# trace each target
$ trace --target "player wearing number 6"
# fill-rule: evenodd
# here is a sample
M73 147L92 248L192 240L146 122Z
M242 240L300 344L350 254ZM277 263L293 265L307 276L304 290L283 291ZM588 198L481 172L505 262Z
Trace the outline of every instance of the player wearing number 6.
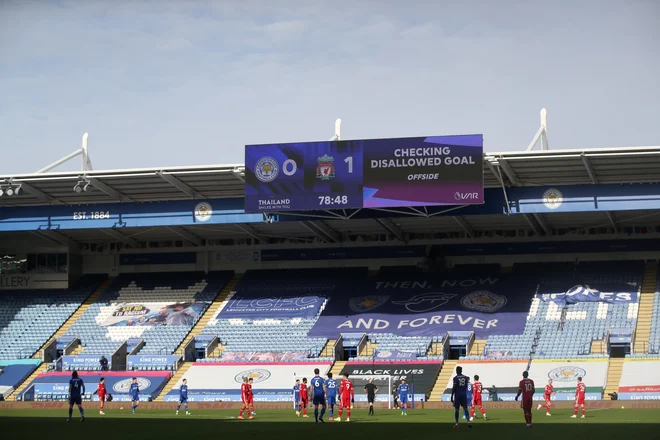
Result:
M520 381L519 385L519 389L515 398L516 402L522 393L522 397L521 408L523 409L526 422L526 427L532 427L532 415L533 397L535 390L535 386L534 381L528 378L529 373L525 370L523 373L523 380Z
M470 416L468 411L467 392L469 380L469 377L462 374L462 367L458 366L456 369L456 375L453 380L453 384L451 396L451 401L454 405L455 413L455 423L454 428L459 427L459 410L461 406L464 411L464 415L468 425L471 429Z
M320 371L318 368L314 370L315 375L311 381L313 393L313 400L315 420L317 424L319 422L324 423L323 417L326 411L325 388L325 383L324 379L320 377ZM322 407L319 417L319 405L323 406Z

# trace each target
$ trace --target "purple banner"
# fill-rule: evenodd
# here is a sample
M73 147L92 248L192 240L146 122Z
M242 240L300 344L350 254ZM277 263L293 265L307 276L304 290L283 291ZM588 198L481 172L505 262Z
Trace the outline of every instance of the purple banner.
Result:
M564 285L553 283L553 286L540 286L537 298L547 302L554 302L558 304L575 304L585 302L602 302L620 304L638 303L639 293L639 286L633 284L621 283L610 283L604 284L600 283L580 284L575 285L569 280Z
M483 135L467 135L324 142L256 145L247 145L245 151L245 212L259 212L412 206L483 204Z
M318 321L309 333L309 337L321 337L334 338L343 332L357 331L391 333L410 336L421 335L441 335L449 331L474 331L476 337L481 338L499 334L518 334L523 332L532 297L538 288L535 281L520 279L504 279L499 276L467 279L405 279L378 281L360 297L342 297L334 296L330 299Z
M310 318L315 317L326 298L315 296L284 296L254 297L248 294L244 296L239 292L234 296L220 312L218 318L247 318L251 319L258 318L285 317L299 317Z
M375 350L374 355L374 360L413 360L417 358L416 353L410 352L405 352L397 350Z

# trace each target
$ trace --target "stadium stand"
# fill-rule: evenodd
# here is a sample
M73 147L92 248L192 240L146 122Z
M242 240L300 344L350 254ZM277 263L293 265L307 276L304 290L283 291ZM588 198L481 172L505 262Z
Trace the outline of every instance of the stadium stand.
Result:
M291 356L279 357L279 361L293 360L300 361L303 357L318 358L327 342L327 338L309 338L308 334L322 312L328 299L335 293L349 288L351 282L357 282L367 274L367 268L340 269L274 270L248 271L237 285L236 292L229 300L227 305L206 326L200 334L218 336L225 347L221 359L232 362L250 360L272 362L274 353L296 353ZM296 311L292 313L288 305L307 303L308 307L303 314L296 306ZM218 359L206 359L215 363Z
M494 357L509 359L522 358L552 359L570 357L608 358L608 352L592 353L592 341L604 340L609 329L624 329L635 330L637 322L638 301L630 301L619 304L604 302L585 302L574 304L561 304L551 301L544 301L538 295L532 301L523 335L494 335L488 339L484 353L478 356L468 356L467 359L483 359ZM539 284L539 292L564 292L572 286L583 284L587 286L597 286L600 291L612 291L616 293L625 289L639 293L642 284L643 262L633 261L612 263L606 262L594 263L541 265L521 264L515 266L514 270L529 277L537 277Z
M130 274L120 275L102 295L98 302L92 305L68 331L65 335L81 339L84 354L112 355L128 338L142 338L145 343L139 354L172 354L189 332L193 324L204 311L222 288L231 278L232 272L219 272L206 274L178 272L180 273L142 274ZM118 308L127 306L139 308L144 306L151 311L149 315L134 315L143 319L134 321L118 320L113 321L114 315L123 314ZM172 319L172 305L184 304L189 312L178 321ZM169 307L170 315L160 316L162 311Z
M39 366L40 361L36 360L32 360L27 362L17 361L11 361L0 364L0 395L5 399L24 381L28 378L33 371Z
M39 350L42 346L64 323L80 306L85 299L92 293L105 277L92 275L83 277L74 288L65 290L40 290L0 291L0 360L10 360L30 357Z

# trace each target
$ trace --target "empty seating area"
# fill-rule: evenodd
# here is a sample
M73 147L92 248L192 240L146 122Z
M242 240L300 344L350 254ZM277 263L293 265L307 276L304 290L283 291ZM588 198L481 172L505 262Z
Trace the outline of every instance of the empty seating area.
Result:
M660 277L658 277L655 294L654 295L653 312L653 316L650 334L650 352L656 356L660 353Z
M600 358L608 357L608 353L591 353L591 341L605 339L609 329L635 329L639 304L637 302L629 303L586 302L565 305L534 298L531 305L523 335L509 335L493 336L488 339L483 355L466 357L470 359L483 359L493 357L514 359L534 357L544 359L578 357ZM570 263L542 264L523 264L514 266L514 270L524 276L539 277L540 292L551 291L553 286L557 286L556 292L563 292L574 283L600 287L605 290L608 285L615 286L627 285L631 291L640 291L643 272L643 263L638 261L623 262L598 262L582 263L575 265Z
M103 281L104 277L94 276L86 276L81 279L74 288L63 290L32 290L0 291L0 360L10 360L31 357L63 324L78 308L81 304Z
M67 332L67 336L80 338L85 354L112 355L128 338L142 338L146 343L138 354L145 355L149 354L168 355L175 351L178 346L218 293L231 278L231 272L208 273L192 273L125 274L118 277L113 283ZM184 316L179 320L171 320L169 315L156 325L138 320L129 324L117 325L107 325L108 320L112 318L119 306L130 304L146 306L152 314L160 314L178 304L184 304ZM158 321L158 317L146 321Z
M239 283L229 305L202 330L202 335L217 335L225 348L224 353L291 352L299 353L307 352L310 358L318 358L328 339L323 338L311 338L307 336L324 308L328 298L335 292L341 292L350 287L352 283L363 278L367 273L366 268L348 268L342 269L274 270L248 271ZM306 312L302 312L294 305L287 311L275 306L281 301L289 301L296 304L303 298L307 298L316 305ZM265 298L273 307L264 306L266 301L261 302L253 313L240 314L232 305L241 304L252 304Z
M370 342L378 344L378 351L391 351L395 350L414 353L417 357L422 357L426 356L433 339L432 337L422 336L407 337L389 333L371 333L367 335ZM357 359L362 361L362 358Z

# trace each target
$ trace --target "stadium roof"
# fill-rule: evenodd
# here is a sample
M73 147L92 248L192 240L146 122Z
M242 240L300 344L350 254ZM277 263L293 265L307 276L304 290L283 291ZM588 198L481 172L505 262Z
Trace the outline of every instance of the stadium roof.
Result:
M0 175L0 184L21 184L22 192L18 195L0 197L0 207L63 204L70 205L96 203L139 202L192 199L244 197L244 164L219 165L90 171ZM568 184L629 183L655 182L660 181L660 146L607 149L569 150L489 153L484 156L484 187L536 186ZM89 181L94 189L88 192L75 193L73 187L82 180Z
M381 234L386 233L402 240L403 234L457 234L472 238L487 234L496 234L498 230L530 230L537 236L550 236L553 229L569 228L575 230L606 226L611 232L626 226L657 226L659 211L623 211L611 212L555 213L551 215L496 215L462 216L458 209L455 216L427 216L411 213L410 217L358 219L338 214L308 221L146 228L131 228L122 232L103 229L87 229L60 231L2 233L16 240L39 238L59 242L102 242L123 241L135 246L137 241L174 240L186 239L200 246L204 240L242 239L255 238L267 243L272 239L295 238L316 236L329 243L342 242L342 234L356 235ZM11 175L0 175L0 184L21 184L23 191L18 195L0 197L0 207L133 202L244 197L244 164L182 167L164 167L139 169ZM546 186L580 184L642 183L660 181L660 146L605 149L487 153L484 158L484 186L492 188L522 186ZM76 193L73 188L81 179L91 183L93 191Z

